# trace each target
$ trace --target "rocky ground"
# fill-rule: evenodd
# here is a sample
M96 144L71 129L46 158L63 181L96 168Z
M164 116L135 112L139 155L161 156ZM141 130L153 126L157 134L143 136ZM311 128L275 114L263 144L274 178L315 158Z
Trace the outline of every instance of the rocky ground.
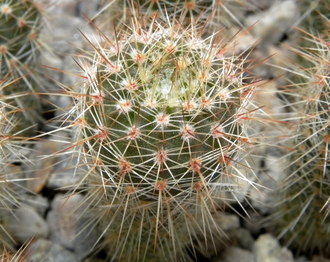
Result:
M83 167L75 168L76 157L65 155L44 158L61 150L58 140L67 137L69 143L70 139L69 135L61 132L51 134L48 138L36 142L32 151L26 153L33 164L28 164L24 166L16 166L14 172L19 176L30 178L25 184L32 193L24 196L24 205L13 212L12 216L8 216L7 221L4 226L17 242L22 244L30 238L35 237L26 250L30 259L37 262L41 261L66 262L97 262L106 261L102 252L95 254L92 248L98 237L96 230L91 225L86 234L77 234L81 229L82 225L76 222L87 207L79 204L83 195L77 194L69 199L65 198L68 188L79 180L86 171ZM250 207L244 203L250 218L244 219L247 215L238 209L238 214L232 213L223 213L218 221L231 240L224 244L219 242L219 250L210 250L212 262L234 262L238 261L251 262L305 262L309 261L318 262L325 262L330 260L317 255L295 257L293 252L280 244L278 240L264 229L257 226L271 207L272 192L280 175L277 171L283 163L279 161L278 153L270 148L264 148L264 159L256 159L257 164L260 172L268 172L259 183L267 186L261 194L252 189L250 185L243 185L237 194L238 199L243 199L248 195L253 199ZM61 70L47 70L51 79L48 84L53 92L60 90L54 80L67 85L72 85L77 81L77 77L64 72L80 72L71 55L88 46L84 38L78 29L90 38L97 37L97 32L89 25L85 16L92 17L96 14L99 7L98 1L80 0L50 0L45 2L46 26L43 37L44 42L57 51L52 54L47 52L40 63ZM289 56L288 52L277 42L294 41L289 35L294 34L291 26L298 22L302 15L299 1L289 0L276 1L266 0L246 0L256 8L251 8L239 17L239 22L247 28L257 22L251 31L250 35L245 37L239 44L243 46L259 41L253 56L266 57L276 53L276 55L268 60L268 64L276 64L280 67L283 62L283 57ZM267 87L269 91L258 99L271 103L267 107L275 115L281 103L275 95L276 88L282 84L280 79L270 83ZM273 79L281 75L282 71L266 66L256 67L256 73L266 79ZM71 103L70 98L53 95L50 99L58 108L66 109ZM44 131L52 130L54 123L46 123L43 127ZM201 257L199 261L211 261ZM62 114L59 110L51 115Z

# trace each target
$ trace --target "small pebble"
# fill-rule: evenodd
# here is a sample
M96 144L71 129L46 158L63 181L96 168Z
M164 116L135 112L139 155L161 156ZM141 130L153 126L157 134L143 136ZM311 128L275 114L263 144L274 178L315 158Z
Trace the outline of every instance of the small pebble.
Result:
M91 252L93 247L97 240L97 232L96 228L93 228L94 224L86 226L87 220L87 205L82 202L83 196L79 194L72 195L68 197L64 197L64 195L58 194L54 199L51 205L51 211L47 215L47 219L50 229L50 239L54 242L62 245L62 246L74 251L80 259L84 258Z
M281 247L276 239L276 238L269 234L264 234L259 236L254 245L253 251L254 251L256 262L294 262L294 259L291 251L284 247Z
M52 156L55 152L57 152L59 148L58 144L52 141L46 140L42 141L38 141L34 143L36 143L34 154L30 158L32 163L34 163L30 165L30 170L27 175L28 180L27 181L27 188L33 192L38 193L42 191L46 184L54 168L56 161L56 157Z
M26 206L32 207L41 217L44 217L47 209L48 209L49 205L49 202L47 198L39 194L35 195L29 195L25 194L24 196L23 194L22 201L20 202Z
M247 27L253 26L251 29L251 33L256 36L261 38L264 45L268 45L275 44L283 37L283 34L290 30L292 25L299 19L299 9L295 0L286 0L284 1L274 1L274 3L268 10L261 12L255 14L248 17L245 22L245 26Z
M227 248L221 256L221 257L213 261L214 262L255 262L254 254L252 252L236 247L231 247Z
M45 220L32 208L28 206L24 206L14 210L4 217L3 225L4 227L15 241L21 244L33 237L41 237L45 238L48 236L49 230L48 226Z
M47 183L47 187L51 189L58 189L63 188L63 189L74 186L86 173L87 172L85 164L79 163L79 158L68 155L64 155L63 157L60 157L60 159L56 166L55 170L52 173Z
M239 228L236 232L236 236L235 237L238 247L239 247L248 251L252 251L252 248L254 243L254 239L251 234L247 229L243 228Z
M31 262L80 262L80 260L71 252L62 247L61 245L57 244L45 239L38 239L34 241L27 247L26 252L27 260Z

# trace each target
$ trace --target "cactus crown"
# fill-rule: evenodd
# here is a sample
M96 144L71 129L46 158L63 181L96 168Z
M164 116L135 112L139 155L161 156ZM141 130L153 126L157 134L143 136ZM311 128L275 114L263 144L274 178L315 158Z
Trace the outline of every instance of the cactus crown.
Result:
M225 171L225 167L246 138L243 126L243 109L245 90L240 57L225 57L221 55L221 47L212 44L212 37L202 41L194 28L166 27L153 21L148 31L137 24L126 30L123 36L114 43L109 41L94 47L96 52L90 64L86 61L81 66L85 73L85 82L80 91L84 95L77 97L76 111L84 128L82 133L86 140L85 144L89 154L93 156L95 165L99 166L106 179L115 178L113 182L132 187L138 196L154 199L154 191L162 189L166 196L182 195L190 187L189 194L197 188L207 188Z
M197 237L197 231L206 237L215 233L221 233L211 214L217 211L215 190L225 190L236 185L237 179L248 180L241 174L234 174L234 167L238 152L242 155L250 144L246 130L249 97L252 91L251 85L244 84L243 67L244 60L239 56L225 56L224 51L230 53L225 43L214 44L214 34L204 40L201 36L203 32L199 25L192 24L188 27L182 27L181 23L169 22L159 22L154 19L146 26L136 20L118 33L116 38L112 41L100 32L103 37L102 41L94 43L86 37L94 49L91 55L88 51L78 63L83 71L83 82L68 94L74 98L74 105L68 113L75 119L68 126L75 130L76 145L84 145L84 153L87 157L91 172L84 177L88 193L93 205L100 209L98 221L103 221L103 233L110 243L116 234L117 243L115 255L122 258L126 256L125 245L134 246L135 251L129 253L128 261L138 260L156 250L165 256L171 253L175 262L177 254L183 255L185 246ZM206 244L199 242L200 247Z

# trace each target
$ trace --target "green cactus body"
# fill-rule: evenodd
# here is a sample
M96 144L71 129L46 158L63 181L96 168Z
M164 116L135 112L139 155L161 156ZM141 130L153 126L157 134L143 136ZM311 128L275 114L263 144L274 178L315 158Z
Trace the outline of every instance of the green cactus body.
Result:
M68 113L75 116L75 122L68 125L76 130L75 137L77 145L85 144L84 148L91 170L84 179L88 195L85 201L91 201L91 206L98 209L96 221L101 221L105 243L109 245L109 254L118 258L122 261L145 261L150 256L157 261L182 261L188 259L185 250L187 245L197 242L196 249L203 252L206 245L206 239L221 235L222 231L216 224L215 219L218 206L216 192L229 190L236 185L237 179L248 180L240 173L235 173L234 168L238 152L242 155L247 152L251 144L246 132L246 125L249 120L248 111L252 85L243 85L242 62L241 57L226 57L222 55L222 46L213 44L212 37L203 40L197 36L199 32L194 25L186 29L178 25L162 25L154 21L147 30L137 23L122 30L120 39L113 42L106 38L104 43L92 44L95 49L94 54L79 63L84 72L85 82L68 94L74 97L75 105ZM197 240L200 234L205 240Z

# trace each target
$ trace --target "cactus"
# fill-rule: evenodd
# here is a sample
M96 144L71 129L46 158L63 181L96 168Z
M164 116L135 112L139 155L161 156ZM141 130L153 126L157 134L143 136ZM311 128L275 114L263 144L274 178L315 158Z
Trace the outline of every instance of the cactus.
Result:
M60 130L69 128L73 133L73 144L63 151L64 155L71 149L79 155L79 159L88 165L90 170L79 184L88 193L84 201L89 202L94 214L93 223L99 222L102 230L102 244L107 246L108 254L122 261L189 261L186 246L190 246L194 255L198 252L206 253L206 246L212 246L216 238L224 235L216 222L219 206L227 200L219 198L219 192L227 192L236 187L239 179L250 182L236 167L242 157L250 151L253 143L248 134L248 125L251 120L250 111L258 110L250 100L254 84L246 84L242 81L253 81L244 78L243 56L225 56L224 51L230 54L235 50L228 50L226 43L214 44L214 35L202 40L200 25L192 23L188 28L172 21L166 24L155 19L149 24L140 24L136 16L131 26L123 27L113 41L100 32L103 37L102 41L94 43L86 37L95 51L84 54L77 61L83 72L83 83L67 89L65 95L73 98L73 106L63 117L65 121Z
M9 250L5 247L4 246L2 250L2 246L0 246L0 261L5 262L26 262L31 261L27 259L28 253L26 250L29 245L31 244L32 240L30 240L25 242L24 244L18 251L14 252L13 252Z
M0 257L0 261L5 262L25 262L27 261L22 254L18 252L14 254L9 251L6 248L1 252Z
M329 188L330 180L329 158L328 154L329 150L329 132L311 133L311 129L303 127L299 136L296 140L297 145L292 153L291 162L288 170L289 176L283 183L280 197L277 201L274 214L271 217L272 224L276 227L276 231L280 237L298 253L302 252L325 251L329 246L329 233L330 227L329 206L329 200L330 192Z
M234 25L244 26L241 22L244 15L244 10L248 7L253 9L253 5L240 0L228 0L224 1L212 0L203 1L189 0L172 0L168 1L160 0L128 0L120 1L116 0L112 1L104 0L101 3L101 10L92 18L102 30L106 30L115 23L116 25L127 24L135 13L140 17L147 18L145 17L151 18L157 15L157 19L165 21L175 19L185 23L186 24L199 22L199 23L207 25L210 29L211 33L216 30L221 29L224 27L230 28ZM109 23L110 20L114 23Z
M189 18L188 21L193 22L196 20L202 20L203 22L209 19L219 19L220 23L224 25L229 27L233 25L232 22L238 23L242 26L239 21L239 9L243 9L241 7L247 4L240 0L228 1L206 0L208 1L184 0L157 1L151 0L140 0L134 2L139 2L140 9L144 10L144 13L151 15L156 14L163 19L166 19L167 16L183 19Z
M329 150L330 134L329 130L330 122L330 110L329 106L330 98L329 92L330 88L329 83L330 72L329 61L330 56L329 47L329 33L319 37L314 36L305 32L309 36L309 40L314 43L314 47L300 51L301 56L308 61L306 64L315 64L310 68L304 68L297 73L305 78L301 84L298 92L300 101L298 111L301 112L301 118L297 125L294 135L294 149L289 153L290 159L290 164L286 169L288 176L281 185L282 190L273 214L269 220L275 226L280 238L282 238L299 252L312 252L316 250L324 252L330 247L329 234L330 230L329 201L330 192L329 188L330 182Z
M316 0L312 1L304 1L301 6L301 8L303 12L303 17L307 17L303 21L302 26L312 33L316 35L323 32L327 27L329 30L329 25L327 25L327 21L330 17L329 15L330 7L328 1L324 0Z
M24 75L29 71L28 66L35 63L40 47L40 42L38 38L38 34L40 30L41 16L38 9L33 1L25 0L14 0L16 1L1 0L0 3L0 60L2 61L1 68L1 75L3 76L9 73L15 74L15 77Z
M33 128L29 128L41 119L39 112L41 109L40 97L36 94L45 86L45 82L41 83L40 78L36 72L35 67L36 62L39 55L44 48L44 44L40 40L39 35L42 24L42 17L41 12L35 1L25 0L0 0L0 73L2 80L9 75L18 80L11 85L2 90L1 93L8 96L11 96L12 100L7 102L22 110L15 115L20 119L17 129L26 130L25 135L33 135Z
M14 208L20 205L16 184L20 183L22 178L18 177L16 173L16 169L13 163L20 161L24 161L24 156L21 152L22 142L23 139L22 134L26 130L18 130L17 125L19 120L16 116L21 110L11 105L13 104L6 102L11 100L11 96L6 96L2 94L0 98L0 120L1 124L0 129L0 243L7 246L9 248L13 249L14 242L1 224L4 217ZM3 89L8 88L16 82L14 81L19 81L19 79L14 80L7 78L0 83L0 90L3 91Z

